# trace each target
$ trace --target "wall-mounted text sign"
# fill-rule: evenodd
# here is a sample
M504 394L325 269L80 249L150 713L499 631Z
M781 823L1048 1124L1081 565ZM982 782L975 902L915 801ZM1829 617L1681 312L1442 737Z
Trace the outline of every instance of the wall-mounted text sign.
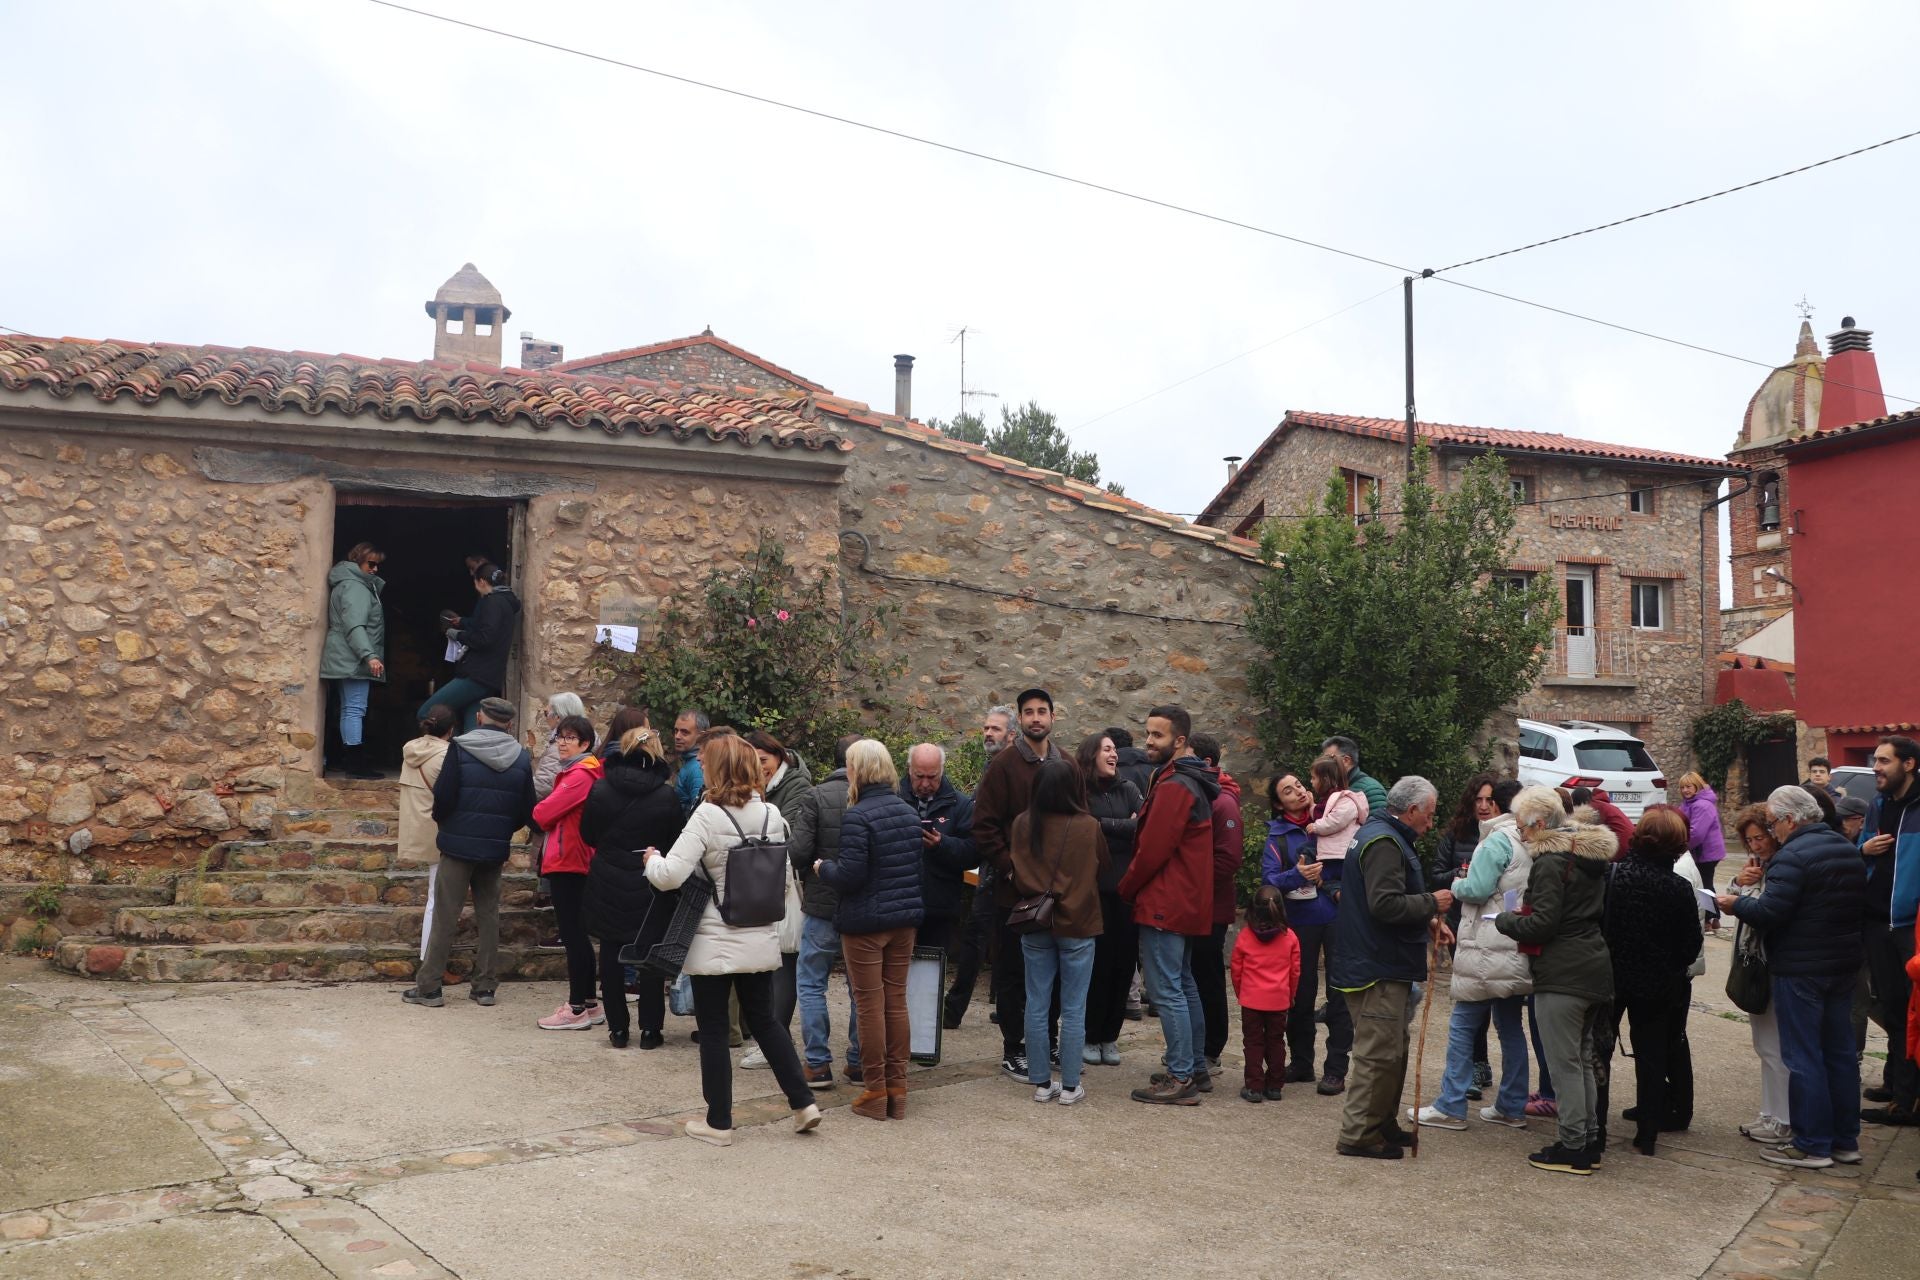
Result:
M1549 513L1549 524L1551 528L1562 529L1576 529L1618 532L1624 530L1624 516L1578 515Z

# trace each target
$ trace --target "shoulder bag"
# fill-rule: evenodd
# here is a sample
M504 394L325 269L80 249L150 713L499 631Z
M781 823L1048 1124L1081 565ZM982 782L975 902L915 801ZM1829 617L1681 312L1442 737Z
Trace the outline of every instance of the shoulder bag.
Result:
M1019 934L1039 933L1052 930L1054 908L1058 895L1053 886L1057 881L1062 850L1057 852L1049 873L1048 888L1038 893L1021 895L1010 908L1007 925L1010 930ZM1032 829L1034 825L1030 820L1029 838L1029 852L1038 833Z
M1762 939L1756 935L1745 921L1737 921L1730 967L1725 993L1735 1006L1750 1014L1764 1014L1770 1006L1771 987L1769 967Z

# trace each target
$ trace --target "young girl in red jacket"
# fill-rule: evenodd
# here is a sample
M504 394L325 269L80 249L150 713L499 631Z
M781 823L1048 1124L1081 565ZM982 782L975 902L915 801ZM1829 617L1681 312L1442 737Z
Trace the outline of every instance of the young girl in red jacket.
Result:
M1246 914L1246 923L1237 936L1230 963L1231 980L1241 1008L1245 1065L1245 1085L1239 1095L1249 1103L1281 1100L1286 1070L1286 1034L1289 1010L1293 1004L1301 969L1300 942L1288 925L1282 891L1263 884Z

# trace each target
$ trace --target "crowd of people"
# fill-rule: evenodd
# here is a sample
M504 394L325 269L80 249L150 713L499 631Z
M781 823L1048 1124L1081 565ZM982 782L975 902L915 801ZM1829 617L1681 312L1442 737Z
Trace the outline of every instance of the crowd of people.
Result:
M1642 1154L1692 1123L1694 1082L1686 1025L1705 932L1733 925L1731 996L1747 1013L1759 1069L1756 1120L1740 1128L1775 1163L1808 1169L1858 1162L1860 1123L1920 1124L1915 938L1920 879L1920 743L1895 735L1875 749L1873 802L1832 796L1819 775L1739 811L1731 825L1748 858L1723 889L1714 884L1726 851L1713 789L1695 773L1681 778L1679 805L1653 804L1634 823L1600 791L1546 789L1487 774L1473 778L1422 860L1441 800L1428 779L1369 777L1354 739L1330 737L1307 769L1276 768L1264 785L1271 820L1241 928L1242 785L1222 768L1222 747L1175 704L1150 708L1141 747L1119 726L1089 735L1071 749L1055 741L1053 698L1037 687L984 716L987 767L970 795L952 782L941 745L915 744L902 779L883 743L843 737L824 778L770 732L717 726L695 708L677 714L668 743L641 708L621 708L598 733L575 694L548 700L545 731L517 737L514 705L498 697L437 696L424 707L400 777L400 847L433 865L412 1005L440 1006L456 922L471 899L477 937L467 998L495 1004L501 873L525 827L566 956L567 998L536 1022L542 1031L604 1028L613 1048L662 1046L668 997L664 975L626 963L666 939L691 885L700 891L679 971L691 999L707 1115L686 1131L717 1146L731 1142L733 1049L754 1042L738 1067L771 1070L803 1133L820 1124L815 1092L858 1085L853 1114L883 1121L907 1116L908 973L916 948L944 951L952 979L939 1013L947 1029L962 1025L987 957L1004 1074L1031 1087L1036 1102L1074 1105L1087 1096L1085 1068L1121 1065L1120 1032L1128 1018L1158 1017L1166 1050L1130 1098L1148 1106L1194 1106L1214 1091L1230 1029L1229 986L1240 1009L1244 1102L1280 1102L1289 1084L1344 1098L1335 1150L1353 1158L1400 1159L1417 1127L1465 1131L1472 1101L1482 1122L1515 1128L1552 1117L1555 1140L1527 1158L1538 1169L1590 1175L1606 1156L1612 1063L1624 1034L1632 1046L1631 1147ZM1452 1003L1436 1089L1402 1112L1413 1023L1438 971L1449 966ZM377 618L354 593L377 595L378 549L361 547L338 585L347 602L339 665L377 680ZM1860 1092L1867 1019L1890 1035L1883 1079ZM827 989L838 961L850 995L838 1077ZM489 627L484 589L474 617L450 619L449 631L482 641ZM774 879L742 849L778 850ZM341 738L353 747L345 717L365 699L343 690Z

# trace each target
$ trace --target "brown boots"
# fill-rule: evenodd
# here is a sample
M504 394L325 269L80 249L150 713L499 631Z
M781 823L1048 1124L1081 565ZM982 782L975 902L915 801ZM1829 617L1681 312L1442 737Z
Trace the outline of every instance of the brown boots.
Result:
M871 1119L884 1120L888 1118L890 1109L888 1095L883 1091L869 1090L861 1093L850 1107L855 1114Z
M886 1113L889 1119L900 1120L905 1119L906 1111L906 1098L907 1090L903 1087L898 1088L889 1088L886 1092Z

